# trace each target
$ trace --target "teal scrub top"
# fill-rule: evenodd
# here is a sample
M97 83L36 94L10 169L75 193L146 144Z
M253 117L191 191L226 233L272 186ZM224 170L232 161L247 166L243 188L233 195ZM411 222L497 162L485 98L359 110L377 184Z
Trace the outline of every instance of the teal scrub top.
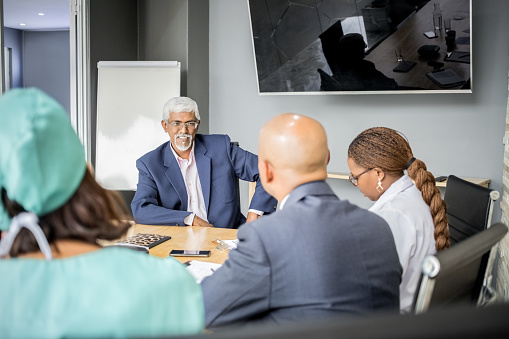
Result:
M67 337L80 338L103 337L138 337L197 334L202 333L204 326L204 308L201 288L181 263L172 258L163 259L128 249L116 247L111 247L72 257L48 261L39 259L16 258L0 260L0 338L54 338Z

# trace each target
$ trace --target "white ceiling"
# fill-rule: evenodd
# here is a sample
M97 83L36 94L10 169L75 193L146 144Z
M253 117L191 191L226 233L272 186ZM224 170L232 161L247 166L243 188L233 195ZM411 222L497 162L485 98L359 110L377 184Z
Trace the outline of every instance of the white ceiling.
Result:
M4 14L4 27L7 27L22 30L42 30L46 31L63 30L68 30L70 25L70 0L3 0ZM25 23L25 26L20 26L20 23ZM44 12L44 16L37 15Z

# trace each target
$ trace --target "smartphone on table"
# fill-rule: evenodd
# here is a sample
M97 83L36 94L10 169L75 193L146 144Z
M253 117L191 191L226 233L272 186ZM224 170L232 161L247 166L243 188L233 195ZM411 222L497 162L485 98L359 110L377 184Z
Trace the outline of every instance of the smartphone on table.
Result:
M181 256L200 257L206 257L210 256L211 252L210 250L173 250L170 252L170 256Z

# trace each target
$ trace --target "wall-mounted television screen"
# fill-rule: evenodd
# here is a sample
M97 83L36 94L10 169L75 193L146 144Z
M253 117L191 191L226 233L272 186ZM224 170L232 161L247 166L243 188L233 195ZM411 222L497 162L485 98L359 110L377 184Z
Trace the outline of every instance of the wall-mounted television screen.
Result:
M471 0L248 0L259 93L264 94L371 94L394 93L472 93Z

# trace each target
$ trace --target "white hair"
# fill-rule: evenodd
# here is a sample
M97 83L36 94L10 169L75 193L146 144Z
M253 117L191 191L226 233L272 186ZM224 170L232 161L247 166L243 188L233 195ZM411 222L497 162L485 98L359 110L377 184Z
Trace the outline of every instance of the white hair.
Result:
M163 109L163 113L162 117L164 121L168 122L169 117L170 113L191 112L195 113L195 118L200 122L200 117L197 103L193 100L187 97L173 97L165 103Z

